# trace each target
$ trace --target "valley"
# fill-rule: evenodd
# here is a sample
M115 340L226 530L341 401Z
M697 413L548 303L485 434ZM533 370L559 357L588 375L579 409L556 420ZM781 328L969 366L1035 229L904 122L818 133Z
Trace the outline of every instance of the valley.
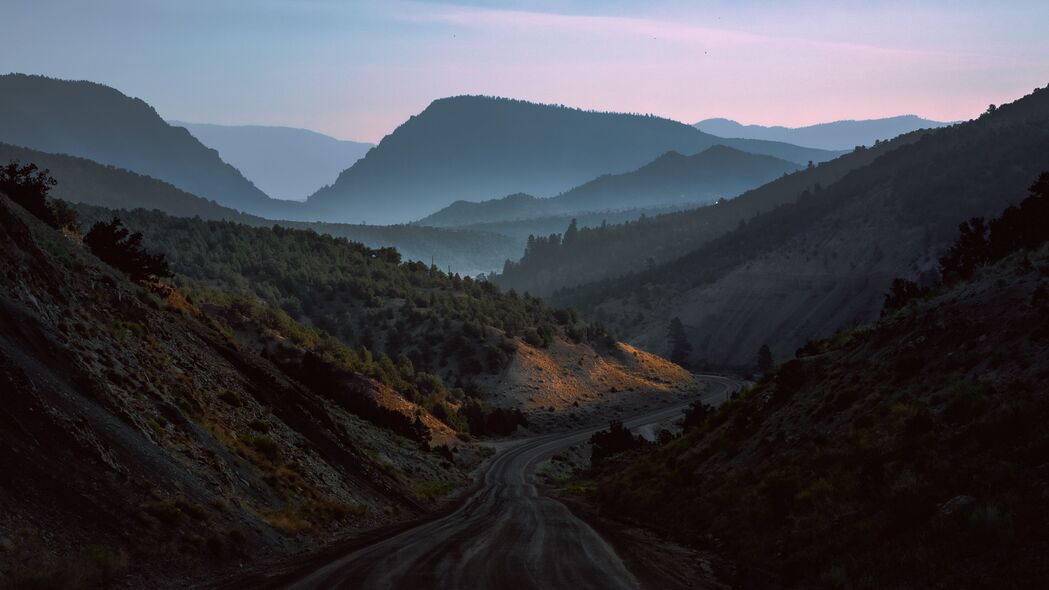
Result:
M1049 18L1045 3L874 2L828 7L805 3L559 2L164 2L38 0L5 5L0 46L0 590L464 589L815 590L1045 588L1049 582L1049 240Z

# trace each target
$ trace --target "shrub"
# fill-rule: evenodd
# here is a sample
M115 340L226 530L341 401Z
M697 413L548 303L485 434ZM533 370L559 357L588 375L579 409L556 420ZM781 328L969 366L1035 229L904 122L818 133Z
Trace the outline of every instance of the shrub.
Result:
M99 222L94 225L83 240L95 255L105 262L128 274L131 279L140 282L152 281L173 276L163 254L152 254L145 251L142 247L143 236L140 232L130 233L123 225L119 218L114 217L109 223Z
M622 421L616 420L611 422L608 430L595 432L590 439L592 446L591 462L596 465L612 455L641 447L644 443L643 439L635 436L623 425Z

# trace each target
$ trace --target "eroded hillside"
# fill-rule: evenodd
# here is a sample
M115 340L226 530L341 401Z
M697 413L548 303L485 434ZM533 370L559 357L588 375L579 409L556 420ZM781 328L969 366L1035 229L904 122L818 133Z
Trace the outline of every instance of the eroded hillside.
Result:
M472 450L434 454L397 424L412 426L416 416L433 427L432 439L450 443L446 428L414 404L401 421L373 409L366 398L391 396L387 389L362 375L342 371L345 380L322 390L295 378L311 343L264 318L244 316L234 332L226 321L206 314L175 291L156 291L134 283L87 252L76 237L49 228L0 195L0 392L0 466L5 478L0 494L0 530L5 531L0 559L6 582L41 586L94 585L148 565L152 584L294 550L313 542L421 513L444 493L466 483ZM330 353L318 366L335 365Z

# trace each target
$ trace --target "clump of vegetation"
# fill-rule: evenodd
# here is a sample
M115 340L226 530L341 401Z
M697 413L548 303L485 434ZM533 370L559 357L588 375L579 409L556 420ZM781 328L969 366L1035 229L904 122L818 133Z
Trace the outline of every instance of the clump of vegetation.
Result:
M84 242L97 257L127 274L133 280L139 282L155 282L159 279L173 277L172 273L163 254L156 254L145 251L142 245L143 236L140 232L130 233L118 217L114 217L108 222L96 222L84 238Z
M507 436L513 433L518 426L527 427L527 421L520 409L510 409L494 407L481 400L474 398L467 398L460 407L459 412L467 422L470 433L479 436Z
M611 422L608 429L594 433L590 439L592 450L591 461L594 466L599 465L608 458L616 454L640 448L645 445L644 439L634 435L623 425L622 421L616 420Z
M55 557L38 534L28 529L15 530L9 546L0 551L0 556L7 565L0 581L4 588L32 589L45 589L64 588L74 590L83 590L116 587L128 572L130 561L128 554L124 551L100 545L88 545L70 554Z
M50 191L58 183L47 169L40 170L35 164L20 165L14 161L0 167L0 193L4 193L29 212L55 229L65 229L75 232L79 232L79 224L76 212L63 200L49 198Z
M997 262L1018 251L1035 249L1049 241L1049 172L1043 172L1029 188L1029 195L1017 206L1010 206L998 217L987 223L983 217L975 217L959 225L959 235L947 252L939 260L939 269L943 282L948 285L970 278L978 268ZM902 308L911 301L928 295L934 291L908 279L896 278L885 298L883 314Z

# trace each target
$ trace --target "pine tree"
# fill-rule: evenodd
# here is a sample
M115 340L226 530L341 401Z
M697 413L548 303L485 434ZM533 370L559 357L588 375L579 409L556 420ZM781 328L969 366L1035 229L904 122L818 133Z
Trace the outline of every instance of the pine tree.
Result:
M668 347L670 351L670 360L678 364L683 364L687 361L692 351L692 346L688 339L684 326L679 317L674 317L670 322L667 329L667 333Z
M767 344L763 344L758 351L757 362L759 369L762 373L766 373L773 367L773 359L771 351Z

